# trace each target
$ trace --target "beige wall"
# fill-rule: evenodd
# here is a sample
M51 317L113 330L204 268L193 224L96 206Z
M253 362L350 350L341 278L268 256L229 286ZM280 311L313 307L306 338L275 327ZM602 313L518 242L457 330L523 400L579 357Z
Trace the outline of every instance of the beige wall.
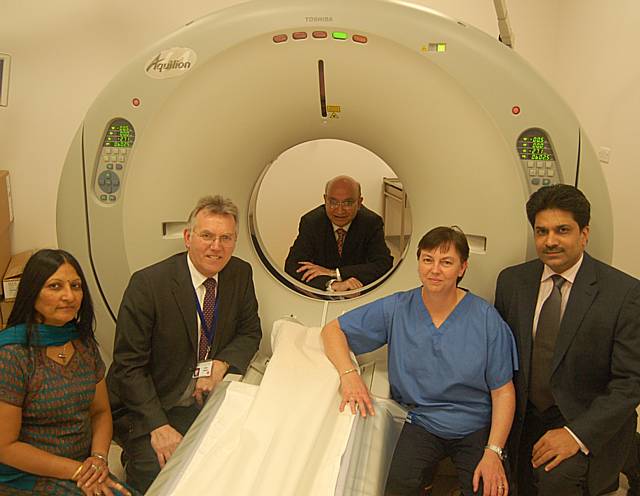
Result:
M46 2L39 0L3 0L0 18L0 53L8 53L13 57L8 108L0 107L0 168L9 169L12 174L16 223L13 232L14 250L56 245L55 210L58 180L69 144L88 107L114 74L127 63L136 52L193 19L238 2L233 0L193 0L182 2L137 1L85 2L77 0ZM635 27L640 19L640 3L635 0L615 0L604 4L593 0L507 0L518 52L543 74L574 108L596 148L606 146L612 148L612 159L605 172L613 202L615 238L614 263L624 270L640 277L640 242L634 228L640 210L635 192L640 182L640 174L634 154L640 125L636 116L640 113L640 65L634 62L633 51L640 41L640 33ZM423 4L474 25L496 37L497 25L491 0L421 0Z

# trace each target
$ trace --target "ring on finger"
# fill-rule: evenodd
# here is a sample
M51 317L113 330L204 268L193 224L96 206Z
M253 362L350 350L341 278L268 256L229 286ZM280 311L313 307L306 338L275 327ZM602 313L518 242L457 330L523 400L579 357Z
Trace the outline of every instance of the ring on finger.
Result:
M98 471L98 466L94 464L91 464L91 469L95 470L93 471Z

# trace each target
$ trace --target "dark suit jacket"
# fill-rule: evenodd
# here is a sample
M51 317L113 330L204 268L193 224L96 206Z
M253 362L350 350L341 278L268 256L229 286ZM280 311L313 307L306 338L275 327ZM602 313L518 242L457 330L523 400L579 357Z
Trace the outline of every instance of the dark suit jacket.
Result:
M582 264L576 276L563 317L552 364L551 389L556 402L570 429L590 449L588 481L590 493L594 495L600 494L610 485L616 483L636 428L636 407L640 402L640 281L594 259L585 253ZM520 369L515 378L517 397L516 417L510 436L509 448L512 459L516 458L527 402L532 346L532 327L543 264L537 259L502 271L498 278L495 301L496 308L514 332L520 357Z
M374 281L391 269L393 260L384 238L383 222L380 216L362 205L349 228L344 242L342 256L339 256L332 224L325 211L325 206L321 205L307 213L300 220L298 236L290 250L285 263L285 272L300 281L303 274L296 273L300 261L308 261L330 269L339 269L343 281L353 276L365 285ZM318 276L306 284L319 289L325 289L327 282L332 278L325 276Z
M189 384L197 361L198 337L198 324L195 295L185 253L180 253L133 274L123 297L117 320L113 361L106 379L114 418L114 432L117 441L126 436L137 437L167 423L166 411L174 407ZM244 372L258 348L261 337L261 330L250 264L233 256L218 276L218 318L209 357L225 361L236 371Z

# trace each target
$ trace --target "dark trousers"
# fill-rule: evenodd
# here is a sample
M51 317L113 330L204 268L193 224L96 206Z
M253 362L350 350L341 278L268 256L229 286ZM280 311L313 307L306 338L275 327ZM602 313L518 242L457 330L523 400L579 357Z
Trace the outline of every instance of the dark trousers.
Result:
M144 494L154 481L160 471L160 466L155 452L151 446L150 439L150 433L131 439L124 440L122 459L126 474L126 483ZM195 404L189 407L176 407L168 411L167 415L170 425L184 436L192 424L201 410Z
M484 447L488 441L489 428L482 429L460 439L444 439L430 433L422 427L409 423L405 423L392 459L385 492L386 496L420 496L423 486L432 484L436 469L439 461L450 456L456 468L463 495L483 495L482 486L477 493L473 493L472 482L474 470L484 454Z
M531 462L533 446L548 430L561 428L567 424L556 405L541 413L532 405L528 405L518 452L518 464L517 468L518 490L518 496L583 496L588 494L586 479L588 468L588 458L580 451L573 456L563 461L557 467L546 473L543 465L534 470Z
M628 496L640 496L640 434L637 432L634 433L634 441L631 449L623 467L622 472L628 479L629 487Z

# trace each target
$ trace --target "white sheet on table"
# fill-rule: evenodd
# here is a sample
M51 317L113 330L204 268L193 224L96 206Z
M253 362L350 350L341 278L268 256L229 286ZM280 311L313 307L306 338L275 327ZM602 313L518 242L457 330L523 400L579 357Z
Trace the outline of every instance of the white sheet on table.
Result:
M338 375L324 354L319 328L310 328L288 321L277 321L273 328L274 353L260 386L253 397L253 388L241 383L230 384L226 399L206 432L206 436L172 495L217 494L240 496L302 496L306 495L333 496L343 454L350 434L353 418L349 412L339 413Z

